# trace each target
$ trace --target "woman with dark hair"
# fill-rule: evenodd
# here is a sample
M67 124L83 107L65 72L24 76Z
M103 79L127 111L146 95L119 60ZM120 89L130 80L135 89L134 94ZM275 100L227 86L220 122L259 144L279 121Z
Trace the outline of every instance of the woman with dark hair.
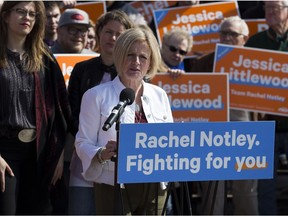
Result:
M49 214L49 188L61 178L63 166L63 147L71 113L63 76L59 67L49 50L44 44L43 39L45 27L45 9L42 1L4 1L0 13L1 18L0 33L0 115L0 181L1 185L0 200L0 214Z

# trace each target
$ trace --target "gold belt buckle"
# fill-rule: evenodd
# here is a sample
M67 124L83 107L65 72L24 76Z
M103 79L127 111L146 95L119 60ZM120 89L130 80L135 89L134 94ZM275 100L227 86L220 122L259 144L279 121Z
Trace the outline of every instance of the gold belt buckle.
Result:
M32 141L36 139L36 130L34 129L25 129L21 130L18 134L18 139L23 142L26 143L32 142Z

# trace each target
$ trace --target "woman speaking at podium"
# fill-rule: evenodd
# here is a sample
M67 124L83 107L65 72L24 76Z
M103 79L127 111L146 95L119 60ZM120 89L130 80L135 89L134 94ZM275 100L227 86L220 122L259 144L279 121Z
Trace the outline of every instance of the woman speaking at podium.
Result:
M130 88L135 96L134 102L129 99L128 104L120 118L121 123L158 123L173 122L172 114L167 94L164 90L155 85L145 82L144 79L151 79L162 66L161 56L159 46L157 41L151 30L146 27L137 27L125 31L119 37L115 45L113 54L114 62L118 75L113 81L102 84L87 91L84 95L82 100L79 121L79 130L76 136L75 144L77 153L82 161L84 179L94 182L96 202L96 214L156 214L161 214L166 196L165 185L161 183L150 183L126 184L124 189L121 187L118 191L119 194L115 193L119 185L115 185L115 162L111 161L112 157L116 156L117 146L115 124L112 123L111 128L103 126L107 121L113 107L119 103L119 96L123 89ZM155 210L156 191L158 187L158 205ZM122 193L123 202L117 199Z

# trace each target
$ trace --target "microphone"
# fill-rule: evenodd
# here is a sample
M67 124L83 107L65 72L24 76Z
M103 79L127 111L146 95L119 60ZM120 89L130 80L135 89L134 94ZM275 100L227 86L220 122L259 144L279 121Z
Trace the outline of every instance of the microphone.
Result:
M120 94L120 101L113 109L111 113L105 122L102 128L105 131L107 131L122 114L124 110L124 109L127 105L131 105L134 102L135 98L135 91L130 88L126 88L122 90Z

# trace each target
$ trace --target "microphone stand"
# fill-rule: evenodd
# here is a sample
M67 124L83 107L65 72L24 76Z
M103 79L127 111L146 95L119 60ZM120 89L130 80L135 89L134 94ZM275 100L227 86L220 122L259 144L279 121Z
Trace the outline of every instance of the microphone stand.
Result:
M117 183L118 173L118 162L119 144L119 139L120 123L120 116L123 114L124 110L125 109L121 108L117 116L116 125L115 130L116 128L116 145L117 149L116 152L117 152L116 156L111 158L111 161L115 162L114 175L114 184L115 188L114 199L114 213L117 215L121 214L124 215L124 207L123 196L120 184Z
M179 182L180 186L179 190L180 190L178 194L176 191L177 190L176 187L175 182L169 182L168 185L167 192L167 196L165 200L164 207L163 207L161 215L165 215L166 209L168 202L169 197L173 194L171 193L173 193L175 201L174 202L175 206L174 212L175 210L177 211L172 213L176 215L184 215L184 213L187 215L191 215L192 216L192 210L190 194L187 182ZM184 212L184 202L186 202L185 210L187 210L187 212L188 213Z

